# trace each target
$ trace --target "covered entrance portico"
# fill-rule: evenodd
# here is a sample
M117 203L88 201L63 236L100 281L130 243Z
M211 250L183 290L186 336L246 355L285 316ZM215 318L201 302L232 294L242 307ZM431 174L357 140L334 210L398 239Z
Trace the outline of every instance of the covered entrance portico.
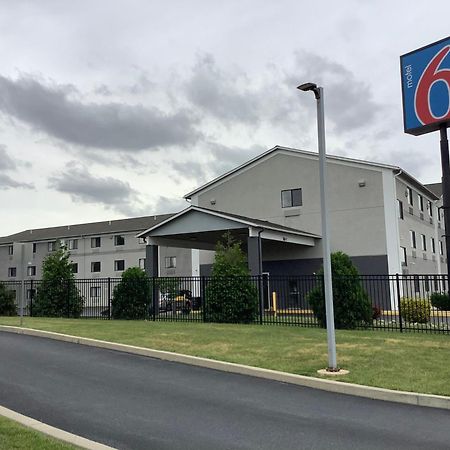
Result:
M241 242L243 250L247 252L248 258L248 265L251 275L261 275L264 250L265 246L301 246L305 248L314 247L320 236L280 225L266 221L208 209L196 206L192 206L139 234L138 237L146 238L147 245L146 250L146 271L149 276L155 277L159 276L158 246L162 246L203 250L214 250L217 243L226 232L230 232L235 240ZM192 266L199 265L198 252L196 257L192 257Z

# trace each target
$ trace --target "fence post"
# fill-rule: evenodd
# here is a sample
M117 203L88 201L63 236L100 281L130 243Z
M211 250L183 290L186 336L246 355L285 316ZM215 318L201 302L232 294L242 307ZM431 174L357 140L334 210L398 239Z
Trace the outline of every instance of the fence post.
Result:
M205 276L201 276L200 279L200 294L202 313L202 321L206 323L206 298L205 291L206 283Z
M263 287L262 274L258 274L257 277L259 296L259 322L261 326L263 324L264 304L263 291Z
M157 284L156 286L157 281L157 277L153 276L152 278L151 276L152 290L152 296L153 312L152 310L153 316L152 314L153 321L156 321L156 312L158 306L158 314L159 312L159 305L157 297Z
M35 280L31 279L30 286L30 303L29 312L29 316L32 317L32 310L34 294L34 281Z
M68 279L66 280L67 286L67 318L70 318L70 280Z
M108 308L108 319L111 319L111 283L111 279L112 278L108 277L107 286Z
M398 304L398 312L399 318L400 332L403 332L402 320L401 307L401 296L399 275L397 272L396 277L396 285Z

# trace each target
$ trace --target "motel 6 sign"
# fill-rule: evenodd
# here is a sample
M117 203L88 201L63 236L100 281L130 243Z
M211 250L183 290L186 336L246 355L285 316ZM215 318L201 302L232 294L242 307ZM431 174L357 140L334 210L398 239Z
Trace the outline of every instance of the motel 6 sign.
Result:
M450 127L450 37L447 38L406 54L400 57L401 71L404 125L404 131L409 134L418 135L438 130L443 123Z

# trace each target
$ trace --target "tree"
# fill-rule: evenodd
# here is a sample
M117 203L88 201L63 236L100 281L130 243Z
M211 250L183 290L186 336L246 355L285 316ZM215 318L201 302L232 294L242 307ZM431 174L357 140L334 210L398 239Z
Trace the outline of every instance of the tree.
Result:
M81 315L84 303L84 299L80 293L76 285L69 253L65 247L60 245L57 250L46 257L43 262L43 273L42 280L38 287L37 294L33 306L33 315L37 316L56 317L66 317L77 318Z
M362 325L367 327L372 321L372 315L373 313L371 303L361 284L358 271L347 254L341 252L331 253L331 264L333 284L333 297L335 328L343 328L352 329ZM308 296L309 302L320 325L325 328L326 323L325 299L323 285L312 290ZM323 268L317 273L323 277Z
M252 282L247 265L246 257L241 248L239 242L235 242L229 232L223 236L223 242L218 242L216 248L215 260L212 268L212 275L207 285L205 294L206 300L206 304L205 317L207 321L215 322L234 323L250 323L254 321L258 313L258 292L256 287Z
M115 319L144 319L148 316L152 300L151 285L150 280L145 271L137 267L130 267L122 273L121 281L114 289L112 303L112 317Z
M13 316L17 315L17 311L15 303L15 295L13 291L8 289L3 283L0 283L0 316Z

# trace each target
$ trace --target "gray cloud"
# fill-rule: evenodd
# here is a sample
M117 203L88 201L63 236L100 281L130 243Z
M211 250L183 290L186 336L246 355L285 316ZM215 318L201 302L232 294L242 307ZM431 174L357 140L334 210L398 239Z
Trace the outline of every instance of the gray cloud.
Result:
M17 188L30 189L34 189L34 185L29 183L20 182L13 179L7 175L2 173L0 173L0 190L14 189Z
M17 162L11 157L9 155L6 150L6 146L0 144L0 170L15 170L17 167Z
M0 111L28 124L35 129L61 140L78 145L103 149L141 150L154 149L165 146L193 143L199 138L199 133L194 127L196 120L188 110L182 110L172 114L166 114L155 108L147 108L141 105L132 105L116 103L83 103L73 97L74 88L60 85L46 85L30 77L23 77L13 81L0 75Z
M259 97L248 88L251 84L244 73L226 73L219 68L211 55L207 54L199 57L193 68L192 75L185 85L185 89L187 96L190 101L204 112L225 121L237 121L243 123L257 123L259 120Z
M339 133L350 131L366 126L372 126L379 113L385 108L373 100L373 95L369 85L358 80L352 72L342 65L312 53L302 51L296 53L296 59L295 74L287 74L286 83L293 86L303 81L312 81L325 87L325 103L327 119L334 124L334 131Z
M69 171L59 173L49 178L49 186L59 192L69 194L73 201L78 202L101 204L106 207L127 214L136 212L136 208L133 207L134 203L138 198L138 193L131 187L129 183L110 177L101 178L93 176L86 167L78 165L74 162L68 164Z
M149 210L151 210L151 214L160 214L175 213L180 211L188 207L189 207L189 203L185 200L181 198L169 198L161 195Z

